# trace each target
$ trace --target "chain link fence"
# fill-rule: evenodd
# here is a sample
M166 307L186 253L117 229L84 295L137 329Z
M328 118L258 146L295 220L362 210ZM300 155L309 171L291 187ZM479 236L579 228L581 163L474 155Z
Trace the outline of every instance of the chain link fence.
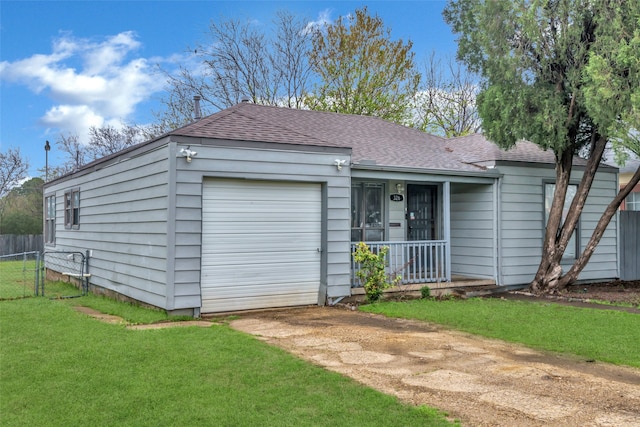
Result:
M42 253L35 251L0 256L0 300L15 299L37 296L47 296L57 298L71 298L86 295L89 289L88 254L76 251L46 251Z
M78 292L73 292L68 295L58 295L59 298L71 298L88 294L90 274L88 272L88 256L81 252L77 251L45 251L42 256L42 271L40 275L40 295L45 295L45 279L48 281L59 281L68 282L74 285Z
M40 252L27 252L0 256L0 300L13 299L30 297L39 294L39 287L42 282L40 275Z

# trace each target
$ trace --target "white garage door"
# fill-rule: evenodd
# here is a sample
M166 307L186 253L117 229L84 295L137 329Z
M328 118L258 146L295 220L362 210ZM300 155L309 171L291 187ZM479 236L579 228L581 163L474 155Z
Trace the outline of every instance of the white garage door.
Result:
M312 304L317 304L320 283L321 213L321 188L319 184L236 180L206 180L203 189L203 218L201 288L203 313Z

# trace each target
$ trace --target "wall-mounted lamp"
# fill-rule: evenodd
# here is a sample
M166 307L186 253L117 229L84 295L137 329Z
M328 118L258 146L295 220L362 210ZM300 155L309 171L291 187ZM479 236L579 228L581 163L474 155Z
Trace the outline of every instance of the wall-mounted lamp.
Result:
M404 188L402 184L401 183L397 183L396 186L397 193L402 194L404 190Z
M346 162L346 160L342 159L336 159L335 161L335 165L338 171L341 171L343 167L343 166Z
M183 148L180 150L180 154L184 157L185 157L187 162L189 163L191 162L193 157L197 156L197 152L191 150L189 145L187 148Z

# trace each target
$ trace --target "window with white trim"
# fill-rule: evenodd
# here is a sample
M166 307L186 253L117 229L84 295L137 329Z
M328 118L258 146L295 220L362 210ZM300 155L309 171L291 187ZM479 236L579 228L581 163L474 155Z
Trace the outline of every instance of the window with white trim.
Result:
M579 244L580 228L578 223L568 243L563 258L576 258L579 251ZM556 187L554 183L545 183L545 226L547 225ZM562 224L565 220L569 211L570 206L577 192L578 185L570 184L568 186L562 213Z
M45 236L44 240L46 245L55 245L55 230L56 208L56 200L55 195L45 197Z
M633 193L629 193L625 199L625 210L636 211L640 211L640 192L631 192Z
M79 229L80 198L80 192L79 188L76 189L68 190L64 196L65 222L65 228L72 229Z

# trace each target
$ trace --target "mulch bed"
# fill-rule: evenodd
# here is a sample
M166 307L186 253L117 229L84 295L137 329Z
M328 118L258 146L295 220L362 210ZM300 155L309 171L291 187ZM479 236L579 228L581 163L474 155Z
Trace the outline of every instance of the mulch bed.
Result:
M640 281L628 281L614 280L616 281L584 284L577 284L569 286L561 294L537 296L519 291L496 295L496 296L510 299L533 300L540 300L542 299L568 305L602 309L623 311L640 314ZM626 306L610 305L612 304L623 304Z

